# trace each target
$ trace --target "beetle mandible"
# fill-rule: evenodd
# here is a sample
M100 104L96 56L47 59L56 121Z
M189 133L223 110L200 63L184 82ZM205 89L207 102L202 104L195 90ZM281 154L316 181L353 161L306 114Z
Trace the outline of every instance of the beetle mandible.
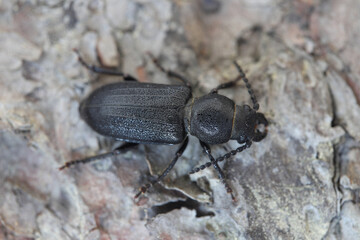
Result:
M120 76L126 81L106 85L95 90L80 105L80 115L92 129L102 135L110 137L127 142L111 152L78 160L66 162L60 169L61 170L75 164L89 162L120 154L122 150L137 144L181 144L172 161L157 179L141 187L135 198L143 194L153 185L163 179L174 166L185 150L188 143L188 135L192 135L198 138L201 146L210 160L205 164L193 169L190 174L197 172L207 167L213 166L217 172L220 179L233 200L235 200L232 190L226 181L225 176L218 163L250 147L253 141L258 142L266 137L268 121L263 114L258 112L259 105L249 82L241 67L234 61L235 65L239 72L238 77L231 81L220 85L207 94L199 98L192 97L191 85L188 80L178 73L164 69L153 56L149 54L156 66L170 77L180 80L184 85L169 85L149 83L142 83L132 76L120 72L89 65L83 60L77 51L80 62L87 68L96 73ZM245 105L236 105L231 99L219 94L217 90L234 87L241 78L244 82L251 98L253 106ZM237 140L241 146L216 159L212 155L210 145L226 143L230 140ZM261 130L260 125L266 126Z

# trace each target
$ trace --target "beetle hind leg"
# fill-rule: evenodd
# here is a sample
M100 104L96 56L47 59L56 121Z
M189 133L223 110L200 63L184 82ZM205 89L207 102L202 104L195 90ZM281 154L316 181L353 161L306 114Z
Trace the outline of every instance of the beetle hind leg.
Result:
M171 170L175 165L177 161L182 155L186 148L188 143L188 137L186 137L182 144L176 153L174 159L172 160L168 166L156 180L151 182L144 185L140 188L138 193L134 196L135 199L139 197L141 195L147 192L147 191L150 187L163 179Z
M83 164L99 160L102 160L109 157L118 155L131 148L138 145L138 143L132 143L126 142L126 143L117 148L110 152L94 156L81 159L77 160L72 160L67 162L58 169L61 170L62 170L71 166L79 164Z

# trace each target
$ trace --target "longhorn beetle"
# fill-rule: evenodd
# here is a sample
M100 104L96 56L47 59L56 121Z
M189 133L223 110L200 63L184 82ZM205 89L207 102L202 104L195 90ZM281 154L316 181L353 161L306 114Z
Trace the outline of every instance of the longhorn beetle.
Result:
M226 181L225 176L218 163L250 147L253 141L258 142L266 137L268 122L263 114L257 112L259 105L249 82L240 66L234 61L239 74L234 80L220 85L207 94L199 98L192 97L191 85L188 80L178 73L164 69L153 56L149 54L155 65L168 76L180 80L184 85L170 85L147 83L141 83L135 78L124 73L89 65L78 54L80 61L86 68L96 73L120 76L126 81L106 85L95 90L81 104L79 109L81 116L91 128L102 135L112 137L118 140L127 142L111 152L78 160L69 161L59 168L61 170L75 164L89 162L120 154L123 150L138 144L181 144L172 161L157 179L142 186L134 198L136 198L145 193L150 187L164 178L174 166L187 147L189 134L198 138L201 146L210 161L189 172L192 174L212 165L217 172L220 179L233 200L235 200L231 188ZM244 81L253 104L252 108L248 105L236 105L231 99L219 94L217 90L234 87L240 79ZM212 155L210 145L226 143L230 140L237 140L241 146L216 159ZM260 124L266 128L259 128Z

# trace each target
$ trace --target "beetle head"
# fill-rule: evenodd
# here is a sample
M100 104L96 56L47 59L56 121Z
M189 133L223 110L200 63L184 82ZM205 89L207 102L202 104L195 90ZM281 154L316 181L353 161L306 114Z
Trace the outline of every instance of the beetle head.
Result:
M236 110L232 134L231 139L237 140L240 143L244 143L248 141L253 141L258 142L265 138L267 134L267 130L268 122L263 114L257 112L248 105L241 106L236 106Z

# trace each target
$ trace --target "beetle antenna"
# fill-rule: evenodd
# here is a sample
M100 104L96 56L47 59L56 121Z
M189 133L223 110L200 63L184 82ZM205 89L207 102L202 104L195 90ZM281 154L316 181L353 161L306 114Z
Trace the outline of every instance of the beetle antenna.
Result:
M245 74L239 64L235 61L234 62L234 63L238 70L240 74L240 76L243 80L244 81L250 95L253 104L253 108L256 112L259 108L259 105L257 101L256 97L251 87L251 85L248 80Z
M222 156L217 158L215 161L217 163L227 159L231 157L232 156L236 155L236 154L241 152L250 147L252 143L250 140L243 145L234 150L231 151ZM208 162L204 164L191 170L189 173L189 174L193 174L205 169L211 166L212 166L212 162Z

